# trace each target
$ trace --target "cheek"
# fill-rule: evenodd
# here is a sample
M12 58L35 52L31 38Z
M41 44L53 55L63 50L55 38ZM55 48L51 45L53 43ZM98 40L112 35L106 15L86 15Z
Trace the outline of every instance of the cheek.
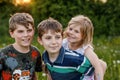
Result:
M70 33L71 31L69 29L65 32Z
M62 39L58 40L58 43L61 44L62 44Z
M34 32L31 32L30 35L33 36L34 36Z
M42 42L42 46L45 46L43 47L48 48L49 45L51 45L47 42Z
M77 36L76 37L79 39L83 38L82 37L80 33L79 33L75 35Z
M32 37L34 37L34 34L32 34Z
M82 36L80 34L78 38L80 41L82 40Z
M29 34L28 37L32 39L34 36L33 32L32 34Z
M14 33L13 38L17 39L22 38L22 35L16 34L15 35Z
M41 45L49 45L51 43L49 41L45 40L44 39L41 43L43 44Z
M66 37L70 32L68 31L68 29L65 33Z

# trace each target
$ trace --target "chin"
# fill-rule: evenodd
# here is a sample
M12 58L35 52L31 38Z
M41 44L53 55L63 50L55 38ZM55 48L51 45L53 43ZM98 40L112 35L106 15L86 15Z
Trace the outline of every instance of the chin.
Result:
M67 40L72 43L74 41L69 39Z
M25 44L21 46L26 47L30 46L30 44L29 44Z

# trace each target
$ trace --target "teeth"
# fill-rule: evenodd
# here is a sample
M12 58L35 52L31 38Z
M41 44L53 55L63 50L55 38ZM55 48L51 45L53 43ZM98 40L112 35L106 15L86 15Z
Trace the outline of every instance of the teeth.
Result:
M22 41L28 42L29 40L30 39L25 39Z

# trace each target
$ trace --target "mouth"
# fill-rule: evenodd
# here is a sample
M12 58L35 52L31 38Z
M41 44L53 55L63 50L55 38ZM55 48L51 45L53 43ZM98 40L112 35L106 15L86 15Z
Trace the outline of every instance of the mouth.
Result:
M68 39L76 39L74 37L68 36Z
M26 43L30 41L29 37L28 39L23 39L22 41L26 42Z
M71 35L66 36L69 38L73 38L73 39L75 38Z
M53 47L49 47L54 50L57 48L59 48L59 46L51 46Z
M54 49L58 47L56 46L55 47L51 47L49 48Z

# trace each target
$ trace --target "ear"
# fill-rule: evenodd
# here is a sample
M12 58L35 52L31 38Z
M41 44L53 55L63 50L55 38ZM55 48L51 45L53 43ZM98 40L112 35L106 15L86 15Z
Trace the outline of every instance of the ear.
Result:
M37 37L37 40L39 44L43 45L42 40L40 37Z
M14 38L14 33L13 35L14 32L10 30L9 29L9 33L12 38Z

